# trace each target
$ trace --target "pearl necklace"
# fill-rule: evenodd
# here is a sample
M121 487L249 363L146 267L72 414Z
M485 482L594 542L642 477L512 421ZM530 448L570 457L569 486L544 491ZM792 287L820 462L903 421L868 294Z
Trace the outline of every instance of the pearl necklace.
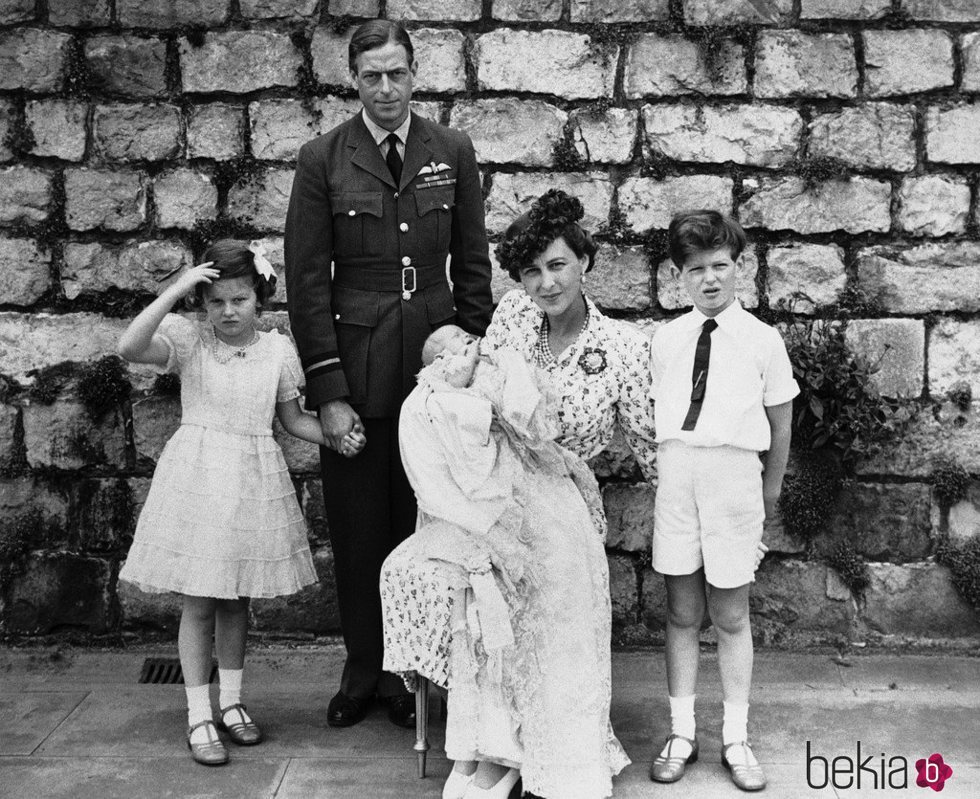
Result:
M253 329L253 336L246 344L238 346L230 345L220 340L212 327L212 334L211 351L214 358L219 364L225 364L236 358L245 358L247 353L247 349L253 345L258 341L259 337L258 331Z
M550 346L550 323L547 314L544 314L539 328L538 337L534 351L534 356L538 366L545 367L550 364L557 363L557 358L553 353ZM580 330L576 337L576 341L587 328L589 319L589 310L587 302L585 306L586 313Z

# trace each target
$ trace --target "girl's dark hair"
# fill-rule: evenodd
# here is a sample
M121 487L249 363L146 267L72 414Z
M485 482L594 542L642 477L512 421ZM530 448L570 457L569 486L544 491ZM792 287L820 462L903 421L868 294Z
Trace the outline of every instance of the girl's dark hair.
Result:
M520 281L520 270L528 266L558 238L562 238L577 258L588 257L587 272L593 268L597 247L590 234L580 226L579 221L584 215L583 203L559 189L551 189L536 200L529 211L518 217L507 229L501 242L495 251L500 266L516 281Z
M262 306L274 295L276 288L276 276L266 279L256 271L254 255L245 242L229 239L223 239L215 242L208 247L203 256L202 262L213 262L212 266L221 273L218 280L232 279L245 277L251 279L258 303L257 313L261 314ZM198 283L194 290L185 300L185 305L192 310L203 310L205 294L208 283Z
M747 245L747 237L741 225L731 217L710 208L690 211L680 212L673 217L668 227L668 241L670 257L677 268L682 270L688 258L698 252L712 251L724 248L729 249L733 261L737 260Z
M356 60L360 54L369 50L382 47L390 41L403 46L406 50L409 67L414 63L414 48L408 33L401 23L385 19L373 19L362 24L354 31L348 47L349 69L352 73L357 74Z

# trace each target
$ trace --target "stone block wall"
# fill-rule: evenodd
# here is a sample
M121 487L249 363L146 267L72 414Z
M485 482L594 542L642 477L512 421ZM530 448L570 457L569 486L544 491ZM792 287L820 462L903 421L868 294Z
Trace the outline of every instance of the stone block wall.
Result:
M815 547L806 548L775 525L766 533L772 550L753 589L753 613L762 639L859 637L972 638L980 635L979 615L959 596L933 554L939 533L963 542L980 534L980 419L970 397L980 389L980 103L980 4L965 0L376 0L0 0L0 626L13 634L174 629L178 606L121 585L117 577L156 458L180 417L172 386L146 369L129 367L132 392L99 416L88 412L78 393L85 367L111 353L128 317L145 305L174 270L194 263L209 230L261 238L281 269L283 224L298 146L359 109L346 72L346 44L352 24L381 15L406 21L420 62L414 107L421 114L468 131L481 162L488 226L492 239L541 192L555 185L578 195L602 247L589 287L600 307L649 331L690 306L666 264L662 235L674 211L708 205L735 214L751 235L739 288L745 306L762 313L804 292L794 311L805 319L828 311L852 288L874 295L880 310L850 323L847 334L852 349L881 366L874 378L882 393L915 399L922 411L904 439L860 468ZM657 640L664 624L663 586L648 564L654 489L641 481L621 440L595 461L607 508L614 617L622 641ZM255 628L275 634L318 635L339 629L315 449L280 436L307 519L321 583L298 597L254 605ZM870 561L870 586L856 597L822 558L841 539ZM935 461L953 457L972 475L964 499L941 506L930 483ZM287 329L283 289L264 323ZM497 269L495 297L513 284Z

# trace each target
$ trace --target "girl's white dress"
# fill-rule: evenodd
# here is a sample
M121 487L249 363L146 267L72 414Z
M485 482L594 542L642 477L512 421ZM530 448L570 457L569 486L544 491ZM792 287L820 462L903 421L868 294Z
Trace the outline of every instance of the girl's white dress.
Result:
M257 341L240 353L217 340L210 324L196 324L176 314L167 314L158 331L171 349L165 370L179 373L181 380L182 423L161 453L121 577L148 592L172 591L188 595L220 598L269 597L292 594L317 580L307 540L306 527L280 447L271 436L276 403L299 397L303 373L291 342L278 332L260 333Z

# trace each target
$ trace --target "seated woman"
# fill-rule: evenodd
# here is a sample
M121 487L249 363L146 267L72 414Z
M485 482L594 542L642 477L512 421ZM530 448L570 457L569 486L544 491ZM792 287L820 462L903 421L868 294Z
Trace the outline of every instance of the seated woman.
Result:
M450 689L445 752L456 762L443 797L506 797L520 775L525 791L550 799L595 799L611 795L611 778L629 762L609 724L610 682L610 607L604 521L595 480L580 461L602 452L619 426L648 478L652 476L654 455L652 416L648 398L649 339L630 324L605 318L582 292L583 275L593 266L596 246L578 223L583 214L581 203L560 191L550 191L509 227L497 254L502 266L524 287L503 297L480 349L499 367L514 357L535 365L546 420L556 426L558 448L549 449L550 434L532 423L526 436L505 432L521 427L508 418L506 381L496 401L497 419L490 422L496 457L519 462L518 479L503 479L491 490L477 480L470 485L487 489L488 522L484 521L493 581L505 602L510 629L502 629L492 598L477 597L480 565L459 556L463 548L445 544L479 516L468 511L446 519L447 480L413 479L413 458L424 460L434 449L413 442L409 431L420 414L406 400L401 431L402 455L420 502L419 531L391 554L382 572L387 670L419 673ZM447 435L459 434L473 416L465 411L440 426ZM454 467L461 476L479 466L469 461ZM473 392L485 401L478 368ZM483 475L511 475L510 469L484 469ZM508 491L507 502L492 498Z

